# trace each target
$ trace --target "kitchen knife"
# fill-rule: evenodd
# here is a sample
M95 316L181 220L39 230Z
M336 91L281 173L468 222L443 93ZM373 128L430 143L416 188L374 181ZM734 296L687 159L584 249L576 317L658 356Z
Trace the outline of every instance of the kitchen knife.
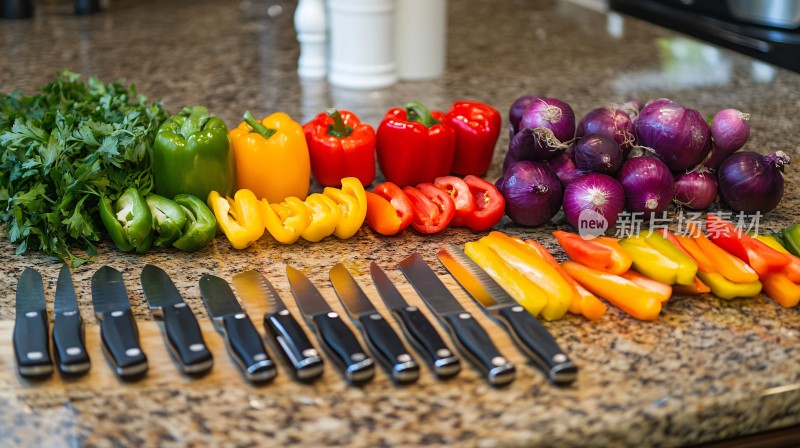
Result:
M53 373L53 369L49 345L48 320L42 278L38 271L31 268L26 268L19 277L16 293L16 315L13 336L13 345L19 374L24 377L35 378L45 377Z
M224 279L211 275L204 275L199 281L202 297L207 309L217 329L224 337L229 353L245 375L246 379L252 382L262 382L270 380L275 377L277 373L275 364L268 355L258 332L236 298L228 283Z
M140 345L138 329L130 307L130 303L121 273L112 267L103 266L94 273L91 280L93 305L96 316L100 323L100 331L104 352L115 373L123 380L132 380L144 375L148 368L147 358Z
M357 327L361 330L367 344L394 381L398 383L410 383L416 381L419 377L419 366L405 347L402 341L389 324L377 310L355 280L342 263L337 263L330 272L330 280L342 304Z
M367 354L355 336L336 312L334 312L314 285L299 270L287 265L287 274L292 292L300 309L310 326L315 329L319 340L324 349L342 371L346 379L353 384L366 383L374 377L374 361Z
M70 270L67 265L63 263L58 278L54 303L53 341L56 364L63 375L78 375L86 373L90 369L91 364L85 344L85 330L82 318L80 314Z
M147 264L141 272L140 279L146 300L154 316L163 320L165 341L170 353L183 373L193 375L201 375L206 373L213 367L213 357L204 340L200 327L194 314L184 301L179 292L165 271L156 266Z
M485 375L489 383L496 386L508 384L515 378L515 367L498 350L487 333L463 307L442 282L418 253L414 253L398 265L423 300L437 316L442 324L450 333L452 338L464 356L471 360L476 367Z
M439 251L438 258L462 287L485 311L505 328L521 351L541 369L552 383L559 385L570 385L577 377L577 367L560 348L550 332L534 317L521 306L479 266L457 246L449 244Z
M441 378L455 376L461 369L460 360L448 347L430 322L417 307L409 305L385 273L376 262L371 262L370 267L371 275L377 290L383 301L401 327L407 338L423 356L434 374Z
M303 329L291 314L270 282L261 274L253 270L249 270L238 274L233 277L233 283L238 294L246 301L266 301L268 305L268 310L263 319L265 328L275 346L280 348L286 361L290 364L294 375L298 380L309 381L318 378L323 372L323 360L321 356L311 343Z

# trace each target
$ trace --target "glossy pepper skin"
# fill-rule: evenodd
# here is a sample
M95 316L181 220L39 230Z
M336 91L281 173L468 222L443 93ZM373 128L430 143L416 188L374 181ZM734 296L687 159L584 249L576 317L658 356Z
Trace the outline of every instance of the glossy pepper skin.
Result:
M205 106L184 107L181 112L167 120L158 130L154 143L152 157L152 171L156 193L169 199L179 194L190 194L205 200L211 191L217 191L224 196L233 194L236 181L234 153L229 139L227 127L221 119L211 116Z
M110 236L120 250L128 252L135 249L137 253L143 253L149 250L154 238L152 230L152 215L145 199L136 187L127 188L112 206L111 200L105 197L101 198L99 208L101 218Z
M184 227L186 226L187 218L183 208L175 202L171 200L156 194L150 194L145 198L152 215L152 228L158 236L154 240L155 247L168 247L182 235Z
M450 173L455 152L455 132L443 124L444 114L439 111L430 111L418 102L410 102L403 108L393 108L388 111L378 128L376 149L378 163L385 178L400 187L411 186L423 183L431 183L437 177L446 175Z
M444 123L455 131L455 150L451 172L461 176L471 175L480 176L486 173L491 163L496 143L498 139L502 124L502 120L500 112L487 104L475 101L458 101L453 104L445 115Z
M285 113L277 112L265 118L260 122L253 118L250 113L246 112L242 123L236 128L230 131L230 137L235 152L237 183L237 188L250 190L259 198L263 198L272 203L279 203L291 196L304 200L307 196L310 182L310 163L308 147L302 127Z
M175 196L173 200L183 209L186 217L186 224L180 237L172 243L172 246L187 252L194 252L210 242L215 237L216 233L217 223L214 215L205 203L197 197L189 194L180 194Z
M311 215L305 203L296 197L290 196L283 202L276 204L269 203L264 199L261 200L261 207L263 220L267 231L279 242L283 244L292 244L298 240L311 221Z
M342 213L337 203L327 196L320 193L313 193L307 197L304 202L309 211L310 217L310 221L308 225L301 233L301 237L310 242L317 242L332 234L342 217Z
M376 139L374 130L369 124L361 122L355 114L346 110L332 109L318 115L303 126L310 156L311 172L318 183L324 187L339 187L342 178L349 177L357 177L364 187L371 184L375 176L375 151Z
M261 204L253 192L246 189L240 189L235 193L234 198L220 196L216 191L210 193L208 199L209 205L214 214L220 229L224 232L234 248L243 249L251 245L261 237L266 229L262 217Z
M323 191L323 194L333 200L338 206L341 212L341 217L333 232L334 235L341 239L347 239L355 235L365 221L367 210L367 201L365 191L359 180L354 177L341 178L341 188L326 187Z

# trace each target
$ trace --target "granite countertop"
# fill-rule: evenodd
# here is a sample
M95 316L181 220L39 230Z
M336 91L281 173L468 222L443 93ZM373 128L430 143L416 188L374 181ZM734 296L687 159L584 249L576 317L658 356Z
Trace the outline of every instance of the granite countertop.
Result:
M457 228L428 237L409 231L395 238L380 237L364 226L354 238L281 246L266 236L246 250L234 251L223 236L195 254L156 250L144 256L124 255L105 243L95 261L73 271L94 365L87 377L29 382L16 376L11 343L16 279L26 266L41 271L51 308L59 262L35 253L16 255L5 237L0 240L2 254L0 320L0 444L26 446L218 446L279 444L379 446L453 443L462 446L670 446L694 444L800 424L800 314L798 309L783 309L764 295L753 299L726 301L709 296L672 298L656 322L639 322L612 307L597 324L571 314L561 321L544 323L581 369L577 382L569 388L552 387L512 344L504 332L481 313L435 259L435 252L445 243L463 244L480 236ZM324 82L299 82L295 72L298 49L292 25L294 1L113 1L107 11L90 17L73 17L68 2L39 2L35 19L0 23L0 91L31 90L53 79L54 71L66 68L107 81L124 78L151 98L161 98L173 113L188 104L203 104L233 127L245 109L262 116L278 110L304 121L330 105L353 110L375 126L386 109L416 98L435 108L445 108L456 99L481 99L505 111L517 96L537 91L570 102L578 116L607 103L667 96L709 115L730 106L752 113L750 149L764 153L781 149L796 158L797 117L800 113L800 75L772 67L631 18L595 11L565 1L481 0L449 2L449 47L446 76L428 82L402 82L385 90L364 92L335 89ZM328 268L343 260L372 298L378 300L365 269L371 260L381 264L413 304L422 305L394 265L415 250L421 254L491 335L504 354L519 367L517 379L507 387L493 390L469 366L454 380L439 382L425 368L418 383L398 388L379 370L374 381L361 388L347 386L330 364L323 378L310 386L294 383L283 368L274 382L260 387L248 386L231 362L205 314L196 281L209 272L227 279L247 268L265 273L298 316L284 273L286 263L305 271L337 312L342 310L327 279ZM97 325L91 311L89 276L104 263L122 270L152 367L142 381L122 384L111 373L99 350ZM137 277L146 263L164 266L199 319L216 359L212 373L198 380L182 377L167 356L159 328L146 306ZM760 219L761 229L772 231L797 220L800 195L798 169L788 166L785 198L777 209ZM505 219L497 228L517 236L540 240L563 259L550 232L566 224L558 216L552 225L521 229ZM509 137L502 135L488 179L497 179ZM259 328L264 304L244 304Z

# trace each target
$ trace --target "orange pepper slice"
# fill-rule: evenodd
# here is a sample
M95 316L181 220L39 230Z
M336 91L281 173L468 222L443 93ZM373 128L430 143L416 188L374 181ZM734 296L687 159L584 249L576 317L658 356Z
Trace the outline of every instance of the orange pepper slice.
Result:
M781 272L767 274L762 279L762 287L764 292L783 307L788 308L797 306L800 301L800 285L795 283L785 274Z
M711 291L710 287L703 282L696 276L692 285L673 285L672 287L674 295L698 295L710 292Z
M759 279L758 273L752 268L739 258L732 255L713 243L698 229L696 233L691 229L695 224L689 222L689 227L699 248L711 261L719 273L729 280L736 283L748 283L756 281Z
M627 271L631 266L632 258L618 243L616 239L600 237L592 240L583 239L580 235L559 230L553 232L553 234L570 259L592 268L605 271L617 275Z
M634 270L630 270L627 272L622 274L621 277L630 281L659 295L662 305L668 301L671 296L673 291L673 287L664 283L652 279Z

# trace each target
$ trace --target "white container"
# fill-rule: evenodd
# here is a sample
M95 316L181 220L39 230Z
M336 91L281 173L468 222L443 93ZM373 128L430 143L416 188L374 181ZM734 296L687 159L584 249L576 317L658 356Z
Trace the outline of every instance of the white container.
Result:
M330 36L330 68L328 76L329 82L335 86L353 89L376 89L390 86L397 81L396 65L394 55L394 14L395 0L327 0L328 7Z
M297 35L297 39L300 44L300 56L298 60L298 78L307 80L324 79L327 73L327 15L324 0L300 0L294 15L294 24Z
M410 80L428 79L441 76L445 72L447 44L447 0L398 0L396 8L395 47L399 79Z

